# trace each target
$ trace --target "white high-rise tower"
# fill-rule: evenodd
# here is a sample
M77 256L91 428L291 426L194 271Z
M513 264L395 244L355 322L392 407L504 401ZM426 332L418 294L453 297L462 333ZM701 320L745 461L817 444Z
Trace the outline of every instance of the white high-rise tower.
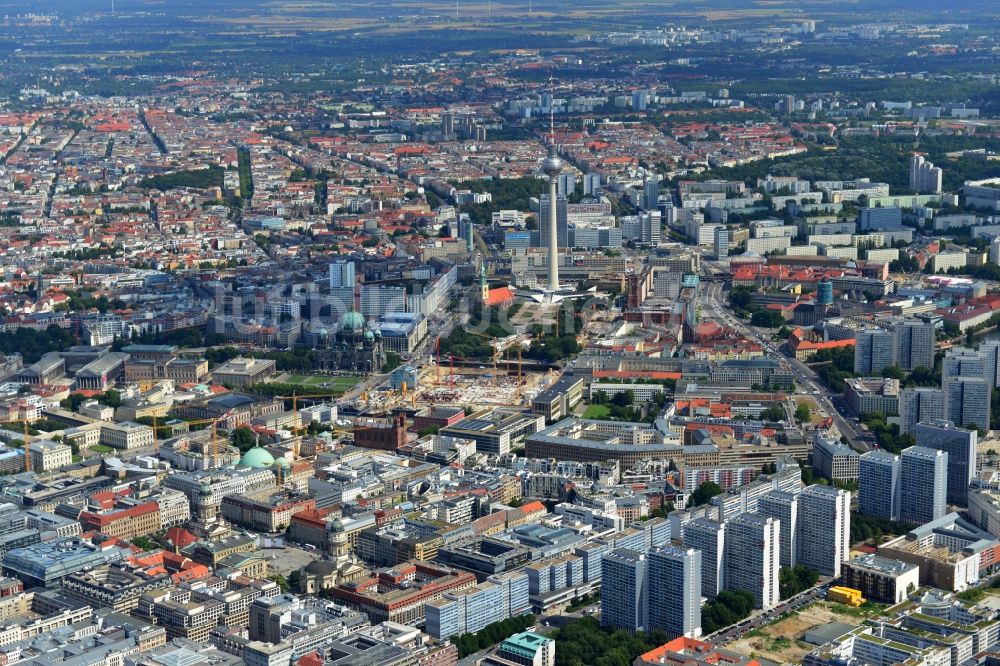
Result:
M557 200L558 178L562 170L563 164L556 151L553 113L550 106L550 132L548 154L542 165L542 171L548 178L549 187L548 230L549 289L554 295L559 288L558 251L558 233L557 208L555 204Z

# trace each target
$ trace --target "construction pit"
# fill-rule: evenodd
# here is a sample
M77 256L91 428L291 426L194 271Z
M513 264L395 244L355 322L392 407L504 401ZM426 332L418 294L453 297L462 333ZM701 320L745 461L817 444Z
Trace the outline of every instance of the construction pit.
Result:
M529 403L531 398L543 388L547 375L539 373L526 373L519 379L516 373L507 374L500 368L494 376L492 368L474 369L442 368L439 383L432 367L427 381L418 393L416 402L437 405L443 404L468 405L477 407L500 406L520 406Z

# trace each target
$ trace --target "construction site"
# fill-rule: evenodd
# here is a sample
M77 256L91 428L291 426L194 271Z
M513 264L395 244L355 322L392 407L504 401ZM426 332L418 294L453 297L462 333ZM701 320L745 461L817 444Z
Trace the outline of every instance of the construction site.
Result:
M377 389L366 391L359 400L366 408L376 410L390 410L396 408L416 408L432 405L450 404L475 407L514 406L526 404L555 378L553 373L527 372L518 372L517 368L507 368L500 364L495 371L490 366L474 367L449 366L441 368L432 364L419 368L419 377L416 389L405 387L400 390Z

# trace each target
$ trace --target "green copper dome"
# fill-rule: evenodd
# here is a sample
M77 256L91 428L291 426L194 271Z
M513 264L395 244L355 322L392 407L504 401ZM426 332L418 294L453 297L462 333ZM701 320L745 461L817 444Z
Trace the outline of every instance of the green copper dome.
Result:
M272 467L275 461L273 457L268 451L261 447L255 446L247 451L242 457L239 464L244 467L262 469Z
M359 331L365 327L365 321L363 316L357 311L352 310L346 312L341 316L340 321L341 330L350 331Z

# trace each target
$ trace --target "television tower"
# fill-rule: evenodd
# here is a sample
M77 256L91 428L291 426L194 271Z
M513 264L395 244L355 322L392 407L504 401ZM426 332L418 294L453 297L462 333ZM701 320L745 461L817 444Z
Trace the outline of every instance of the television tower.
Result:
M553 295L558 291L559 285L558 254L558 229L557 200L558 178L562 171L563 164L556 151L554 123L553 97L550 101L550 125L548 155L542 165L542 171L548 178L549 189L548 250L549 278L549 288ZM550 90L552 88L550 76Z

